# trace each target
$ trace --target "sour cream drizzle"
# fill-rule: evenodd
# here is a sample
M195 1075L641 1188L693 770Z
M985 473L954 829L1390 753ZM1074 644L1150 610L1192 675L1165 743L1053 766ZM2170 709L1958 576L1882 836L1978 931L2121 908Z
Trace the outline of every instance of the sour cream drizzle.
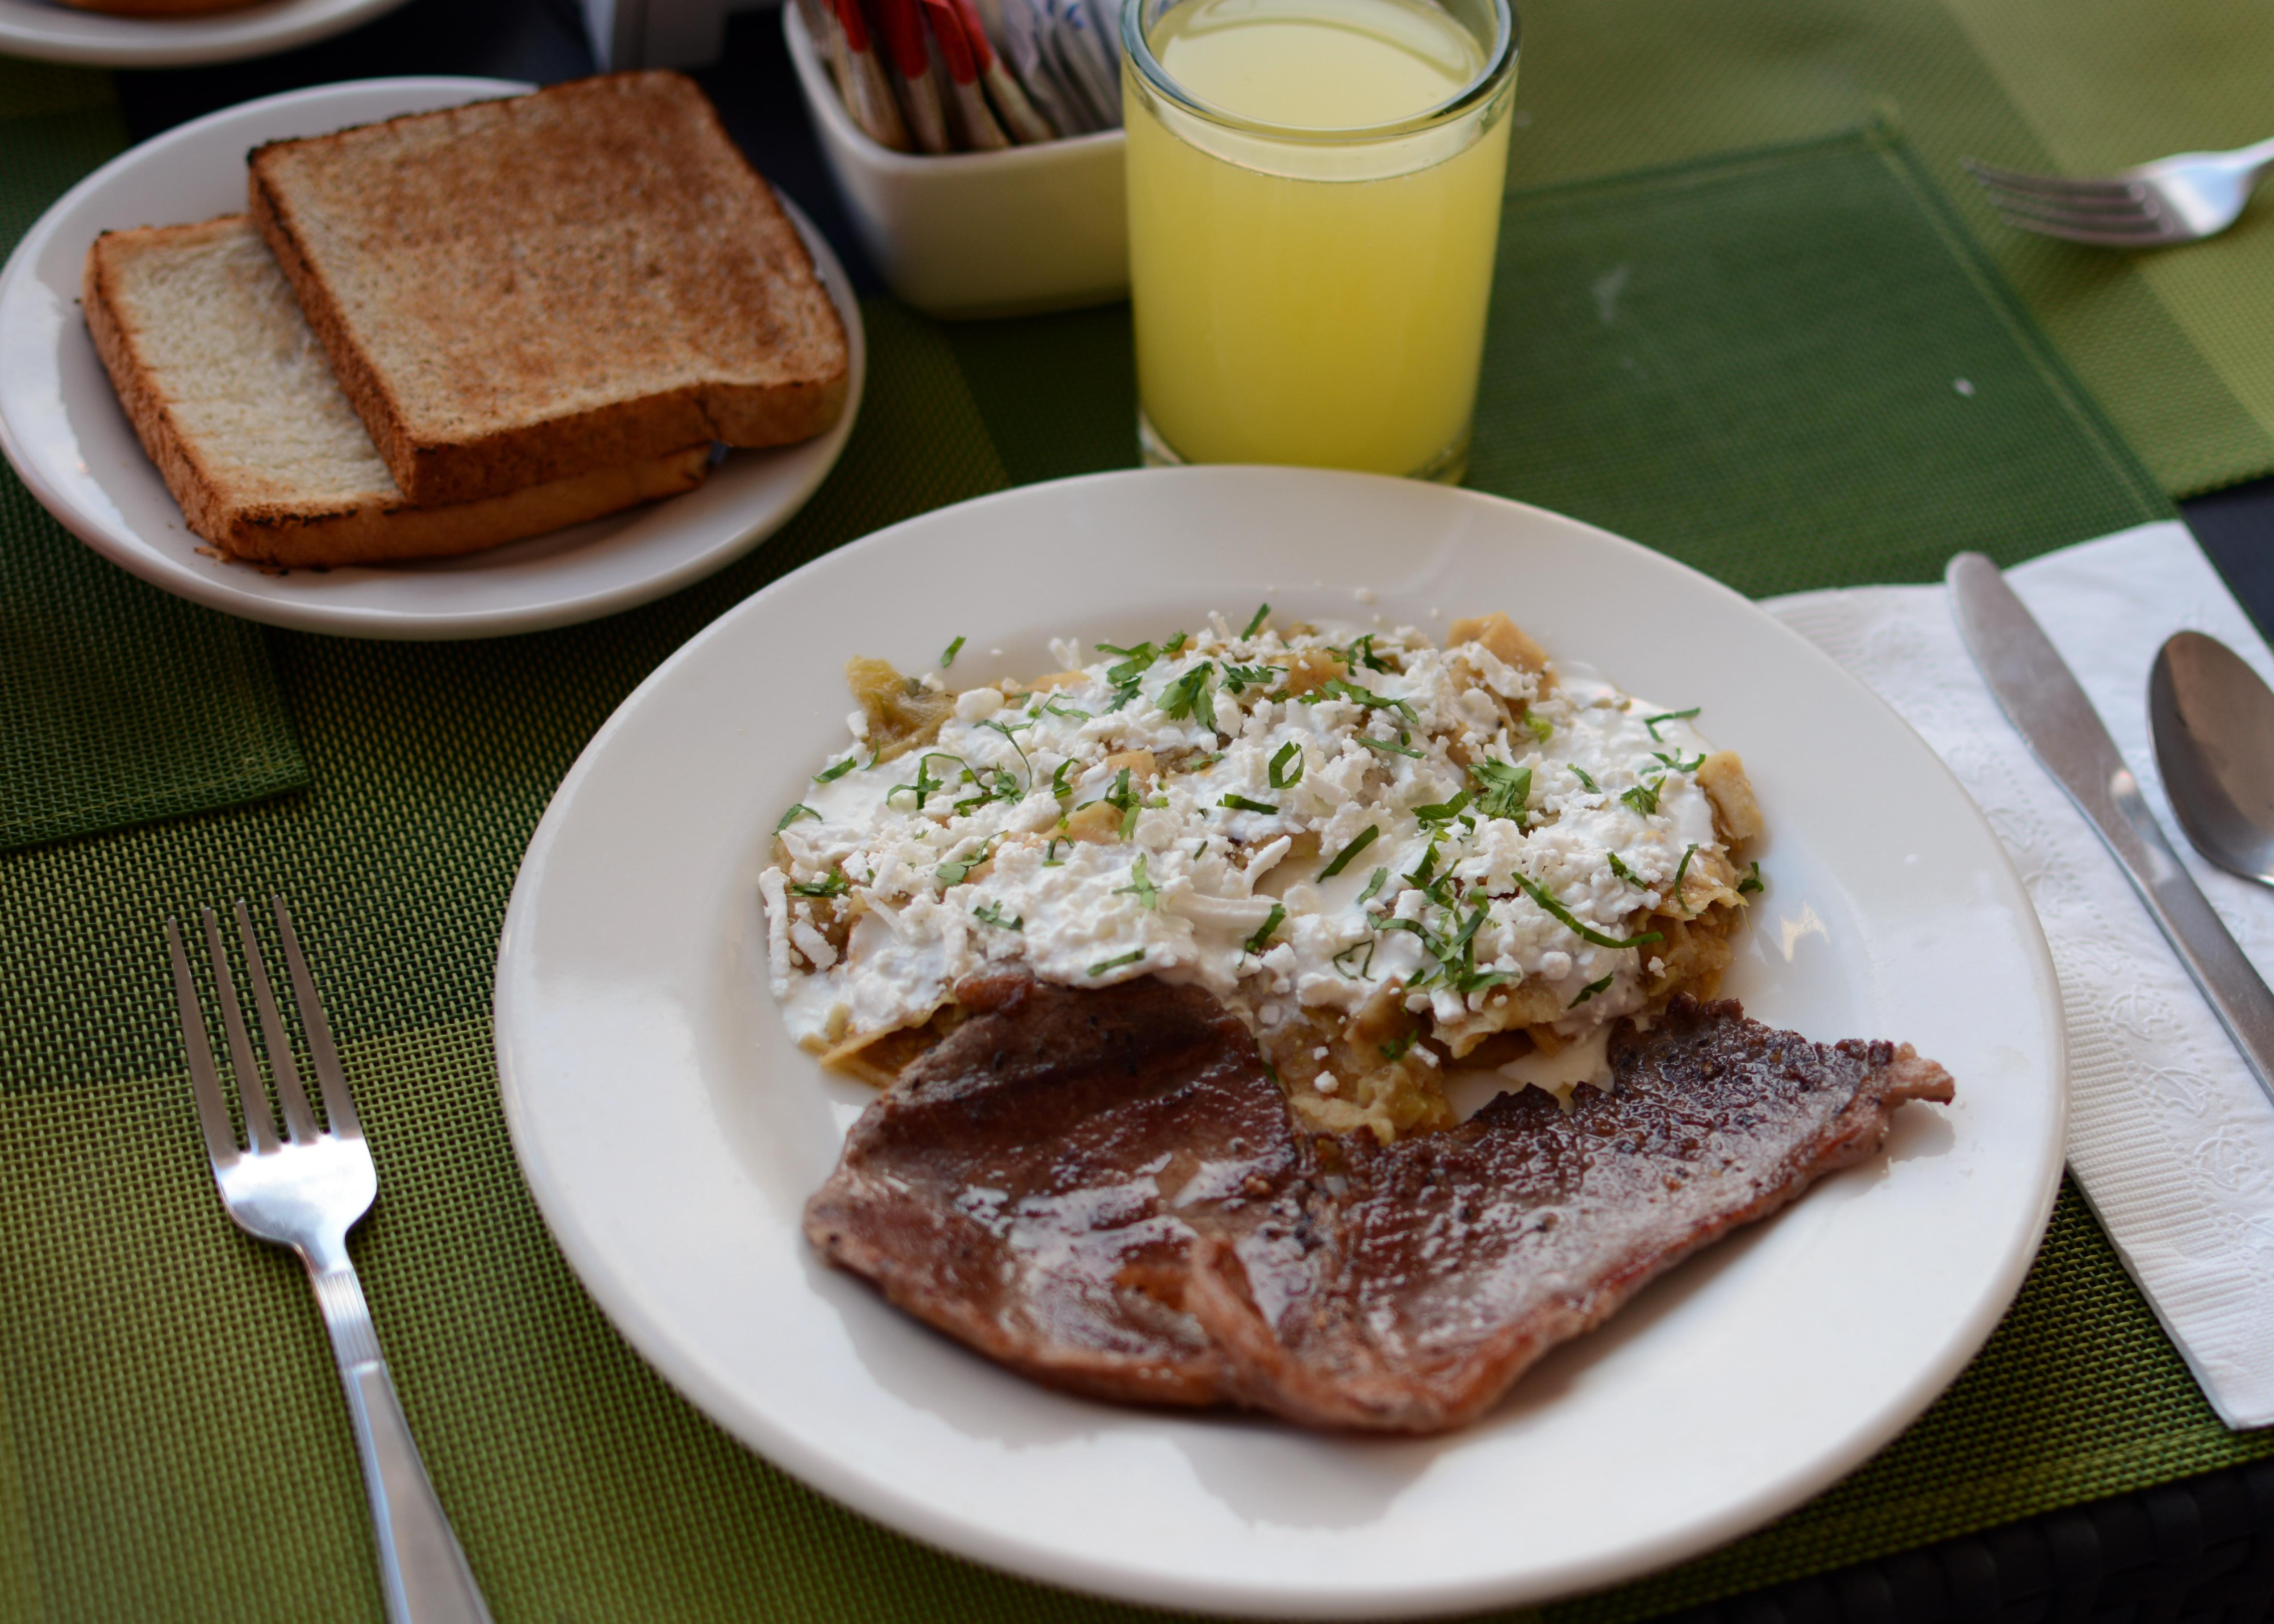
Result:
M794 1035L816 1048L925 1021L964 975L1016 965L1065 986L1099 986L1148 974L1199 982L1274 1019L1272 1004L1354 1011L1387 981L1400 982L1409 1008L1452 1021L1500 989L1547 982L1573 1037L1639 1008L1652 950L1593 944L1533 898L1518 876L1594 933L1623 942L1669 897L1687 851L1723 852L1695 764L1711 748L1689 723L1574 667L1538 677L1472 642L1439 650L1412 628L1378 635L1362 650L1339 631L1236 634L1219 618L1174 651L1108 652L1036 692L964 691L931 748L872 766L859 711L841 776L808 786L802 816L779 831L781 861L761 876L773 989ZM1302 655L1355 654L1339 687L1292 695L1287 673ZM1126 838L1066 838L1067 816L1114 795L1102 818ZM1517 816L1488 816L1489 790L1529 772ZM1121 777L1110 757L1143 749L1163 771ZM823 926L852 918L840 952ZM1485 779L1453 757L1507 769ZM1074 669L1080 650L1061 641L1053 650Z

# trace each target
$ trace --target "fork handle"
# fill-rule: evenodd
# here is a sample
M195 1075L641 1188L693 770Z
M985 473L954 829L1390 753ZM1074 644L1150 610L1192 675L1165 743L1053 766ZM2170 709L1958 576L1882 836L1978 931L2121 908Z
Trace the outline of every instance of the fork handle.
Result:
M388 1624L491 1624L489 1613L425 1469L378 1345L365 1299L351 1267L343 1259L328 1267L309 1268L341 1375L373 1522Z

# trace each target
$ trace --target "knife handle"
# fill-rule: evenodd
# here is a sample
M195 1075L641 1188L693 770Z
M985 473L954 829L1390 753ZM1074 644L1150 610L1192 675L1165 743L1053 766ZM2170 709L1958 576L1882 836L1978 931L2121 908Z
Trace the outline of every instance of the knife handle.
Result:
M2105 786L2111 816L2105 822L2080 799L2078 802L2120 861L2142 899L2270 1101L2274 1101L2274 996L2166 840L2132 772L2120 768Z

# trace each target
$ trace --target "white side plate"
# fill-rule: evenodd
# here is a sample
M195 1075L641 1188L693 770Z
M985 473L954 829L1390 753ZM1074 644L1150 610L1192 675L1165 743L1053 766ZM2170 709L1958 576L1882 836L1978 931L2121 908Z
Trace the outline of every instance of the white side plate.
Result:
M406 565L278 574L206 557L119 405L79 311L81 271L87 245L104 229L200 220L246 208L245 152L255 145L531 89L515 81L435 77L371 80L301 90L245 104L185 124L125 153L75 186L33 227L0 272L0 447L30 489L70 530L115 562L164 590L235 615L299 629L377 638L465 638L543 629L617 613L681 588L734 561L794 515L836 462L859 409L865 372L865 340L850 282L817 230L784 199L844 320L852 351L847 408L835 426L817 439L774 450L731 452L697 491L565 530L458 558Z
M113 67L177 67L233 61L269 55L336 34L395 9L404 0L275 0L207 14L175 17L132 17L79 11L53 0L0 0L0 53L46 60Z
M2054 976L2031 906L1988 824L1927 747L1865 688L1749 601L1668 559L1555 515L1474 493L1368 476L1235 467L1111 474L1021 489L920 516L811 563L726 614L648 679L596 736L561 786L523 862L500 946L495 1032L508 1120L523 1169L565 1254L615 1325L686 1396L754 1448L830 1495L921 1540L1037 1579L1148 1604L1233 1613L1378 1618L1528 1602L1626 1579L1743 1533L1828 1485L1899 1432L1962 1367L2005 1310L2039 1242L2063 1163L2063 1023ZM844 733L840 665L858 652L922 671L960 634L960 682L1050 670L1050 636L1129 643L1221 610L1237 623L1267 598L1280 618L1413 623L1442 635L1452 615L1505 608L1550 649L1664 704L1701 706L1707 736L1743 753L1771 824L1761 895L1726 988L1759 1018L1815 1035L1903 1038L1956 1075L1956 1105L1905 1109L1886 1152L1656 1283L1607 1327L1553 1354L1478 1425L1419 1441L1308 1434L1267 1419L1120 1409L1037 1388L893 1312L867 1284L819 1265L798 1226L867 1090L829 1079L788 1041L768 993L756 883L777 819Z

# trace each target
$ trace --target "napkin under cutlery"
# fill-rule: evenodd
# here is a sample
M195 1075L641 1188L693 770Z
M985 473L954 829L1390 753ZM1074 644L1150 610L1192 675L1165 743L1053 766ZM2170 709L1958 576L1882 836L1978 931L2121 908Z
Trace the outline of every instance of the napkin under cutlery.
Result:
M1980 804L2016 864L2040 916L2060 980L2067 1022L2071 1098L2068 1163L2116 1248L2220 1417L2234 1429L2274 1424L2274 1111L2098 838L2006 720L1962 645L1945 587L1938 584L1816 591L1770 600L1764 605L1871 686L1924 736ZM2187 628L2217 636L2274 682L2274 658L2182 523L2148 524L2056 552L2010 570L2007 576L2078 677L2194 876L2261 974L2274 979L2274 892L2214 868L2191 849L2172 817L2150 741L2145 683L2155 652L2172 633Z

